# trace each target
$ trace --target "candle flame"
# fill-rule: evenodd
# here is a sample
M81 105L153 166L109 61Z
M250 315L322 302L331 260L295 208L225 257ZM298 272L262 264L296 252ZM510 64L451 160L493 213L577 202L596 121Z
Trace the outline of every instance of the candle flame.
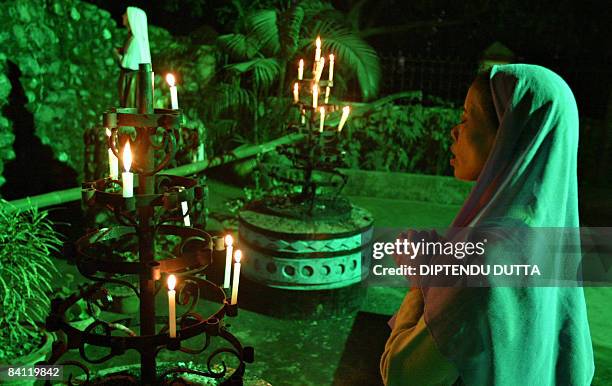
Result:
M131 142L127 141L123 152L123 158L124 168L126 172L129 172L132 162L132 156L130 148L130 143Z
M330 62L334 62L335 58L334 54L330 54L329 56Z
M168 288L170 291L174 290L176 283L176 276L174 275L169 275L167 280L167 284Z
M234 254L234 258L236 263L240 263L241 257L242 259L242 254L241 250L236 250Z
M350 106L344 106L343 109L343 115L347 116L347 118L350 112Z
M319 35L316 40L316 48L319 49L321 48L321 40Z
M171 87L175 86L175 78L173 74L169 73L166 76L166 80L170 87L171 85Z
M232 246L233 244L233 237L229 234L225 236L225 242L226 246Z
M301 59L299 61L299 67L302 68L304 67L304 61L305 60Z
M109 138L110 137L112 133L110 129L109 131L109 128L106 128L106 134Z

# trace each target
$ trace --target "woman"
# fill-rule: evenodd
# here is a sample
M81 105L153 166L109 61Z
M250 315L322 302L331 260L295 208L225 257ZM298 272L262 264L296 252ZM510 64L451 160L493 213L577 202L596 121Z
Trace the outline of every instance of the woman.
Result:
M386 385L579 385L590 385L594 370L592 347L582 287L538 287L496 286L473 288L467 286L437 287L418 277L397 313L381 362L381 374ZM485 229L492 224L501 229L518 226L527 229L545 227L578 229L576 168L578 136L578 115L574 97L565 82L550 70L534 65L517 64L493 67L489 73L478 76L468 91L461 123L452 129L451 163L456 178L477 182L454 221L446 240L461 241L462 230ZM545 258L570 272L575 266L563 266L569 253L579 254L579 241L571 231L569 239L546 250ZM536 256L538 244L528 240L519 247L528 255ZM410 231L407 238L420 240L424 234Z
M126 12L123 16L123 25L128 29L128 36L122 49L116 49L116 55L119 61L121 70L118 84L120 104L121 107L136 107L137 73L140 63L151 63L149 45L146 13L141 9L134 7L128 7Z

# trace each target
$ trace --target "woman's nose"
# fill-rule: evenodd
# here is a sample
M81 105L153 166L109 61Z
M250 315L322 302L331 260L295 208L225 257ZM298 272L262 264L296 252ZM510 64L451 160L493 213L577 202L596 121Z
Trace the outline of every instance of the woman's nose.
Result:
M451 136L456 143L457 140L458 130L457 126L454 126L451 130Z

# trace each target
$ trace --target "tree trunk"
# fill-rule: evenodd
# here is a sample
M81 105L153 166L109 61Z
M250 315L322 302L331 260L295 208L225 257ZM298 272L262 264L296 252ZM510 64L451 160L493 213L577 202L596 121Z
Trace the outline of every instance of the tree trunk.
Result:
M286 96L287 90L285 87L285 85L287 66L288 63L287 60L282 59L279 64L280 68L279 80L278 91L278 97L281 98L281 97Z

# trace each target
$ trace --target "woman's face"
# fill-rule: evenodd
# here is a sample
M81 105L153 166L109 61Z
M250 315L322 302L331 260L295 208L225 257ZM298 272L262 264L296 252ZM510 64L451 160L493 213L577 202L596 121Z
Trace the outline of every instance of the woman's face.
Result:
M127 12L122 15L122 22L123 26L125 26L128 30L129 32L130 28L127 13Z
M481 103L482 95L473 84L468 91L465 101L463 113L459 124L452 128L451 133L453 140L451 147L453 157L450 162L454 169L454 175L457 179L469 181L475 181L480 174L492 148L496 133L496 128L494 124L486 113L485 108L486 104Z

